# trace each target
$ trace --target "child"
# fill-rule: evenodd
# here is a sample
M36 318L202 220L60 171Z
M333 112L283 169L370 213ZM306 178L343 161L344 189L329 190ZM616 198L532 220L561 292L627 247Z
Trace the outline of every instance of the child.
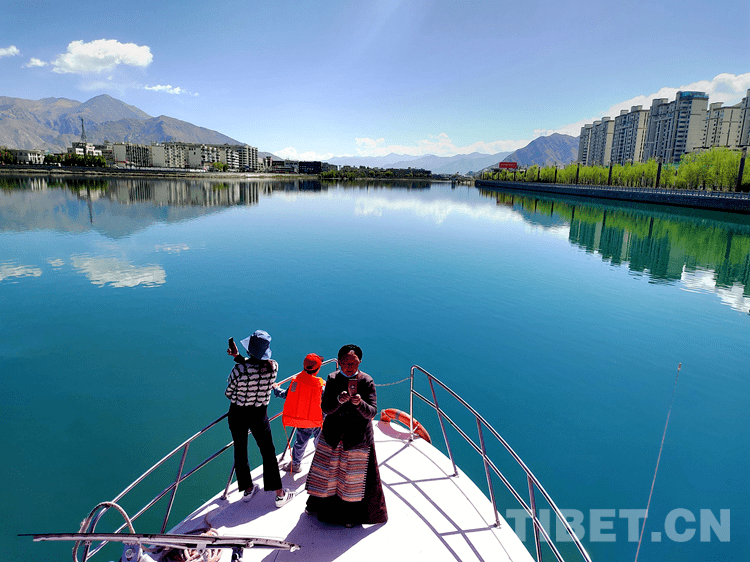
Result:
M293 377L287 390L281 389L277 383L273 383L273 391L275 396L286 400L282 415L282 422L284 426L297 428L295 442L292 449L292 459L291 464L281 468L294 473L300 472L301 460L308 442L311 437L317 442L321 429L323 418L321 407L322 392L325 382L317 375L324 359L316 354L311 353L304 358L304 370Z

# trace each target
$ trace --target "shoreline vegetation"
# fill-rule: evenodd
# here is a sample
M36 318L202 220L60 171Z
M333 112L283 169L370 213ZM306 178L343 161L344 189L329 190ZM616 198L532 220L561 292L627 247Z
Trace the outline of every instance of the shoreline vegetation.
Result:
M434 177L430 171L421 169L376 169L368 167L361 167L354 170L350 169L342 170L332 170L319 173L320 180L331 180L354 181L362 179L381 179L385 180L394 179L416 179L431 180L442 179L442 177Z
M645 163L611 164L607 166L583 166L574 162L562 167L533 165L523 170L511 170L505 169L482 173L480 180L489 180L509 182L561 184L583 186L618 187L629 187L730 192L735 191L750 192L750 165L745 165L745 152L719 147L705 152L684 154L679 164L662 164L653 159ZM742 169L742 179L738 178Z

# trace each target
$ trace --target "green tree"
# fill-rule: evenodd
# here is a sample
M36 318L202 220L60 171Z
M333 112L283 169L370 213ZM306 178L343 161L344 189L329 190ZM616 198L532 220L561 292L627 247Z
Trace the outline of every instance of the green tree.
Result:
M0 163L5 164L15 164L15 158L10 151L3 147L0 150Z

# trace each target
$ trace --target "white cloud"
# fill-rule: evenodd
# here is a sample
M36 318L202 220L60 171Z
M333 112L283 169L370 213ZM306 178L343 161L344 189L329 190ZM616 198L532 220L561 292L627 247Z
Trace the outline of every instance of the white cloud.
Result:
M466 146L457 146L446 133L442 133L419 141L412 145L404 145L386 144L385 139L358 138L354 139L358 147L356 151L358 156L384 156L391 153L404 154L414 156L434 155L439 156L450 156L475 152L493 154L500 152L511 151L524 147L531 141L527 140L512 140L478 141Z
M314 161L325 161L335 156L333 153L318 153L313 151L299 152L293 147L287 147L278 151L274 151L274 154L282 158L291 160Z
M716 275L714 271L710 270L698 269L694 271L689 271L684 268L680 279L683 285L683 289L690 292L707 293L714 293L719 297L723 304L727 305L736 310L745 313L750 313L750 298L744 296L744 286L738 283L733 284L732 287L717 287L715 279Z
M24 65L25 67L30 68L39 67L43 67L49 64L37 58L32 57L26 65Z
M355 199L355 214L362 216L382 216L384 212L412 212L415 216L432 220L437 224L443 223L448 216L455 215L467 218L504 222L508 221L519 222L523 221L523 217L517 212L510 208L503 206L498 206L490 202L485 205L474 205L446 200L425 201L415 198L394 199L377 197L359 198Z
M66 53L59 55L52 63L54 72L59 73L88 74L97 74L113 70L120 65L139 67L146 67L152 62L153 57L148 46L139 46L133 43L121 43L115 40L100 39L87 43L80 41L74 41L69 44Z
M199 94L193 94L186 90L179 87L174 87L170 85L157 85L155 86L144 86L145 91L146 90L159 92L163 92L171 94L180 95L180 94L191 95L197 96Z
M25 277L40 277L42 273L41 269L31 266L15 265L11 263L5 263L0 266L0 282L6 279Z
M92 283L99 286L110 285L114 287L134 287L140 285L150 287L165 284L166 274L165 270L157 265L137 266L116 258L102 258L83 256L73 256L71 260L73 266L85 274Z
M154 249L158 252L177 253L191 249L189 246L183 243L176 244L166 244L156 245Z
M64 261L58 258L49 258L48 260L47 258L47 263L52 266L58 268L64 265Z
M0 58L8 56L13 56L20 55L20 51L16 46L12 45L6 48L0 48Z
M703 80L676 87L664 87L656 92L645 95L640 95L618 103L600 113L595 117L591 117L554 129L538 129L534 131L536 136L545 136L556 132L576 136L580 135L580 129L585 125L599 119L604 116L615 117L624 109L629 110L634 106L640 105L645 109L649 108L654 99L663 98L673 101L678 91L701 91L707 93L709 97L709 103L720 102L727 104L735 104L742 99L750 88L750 73L737 75L722 73L709 80Z

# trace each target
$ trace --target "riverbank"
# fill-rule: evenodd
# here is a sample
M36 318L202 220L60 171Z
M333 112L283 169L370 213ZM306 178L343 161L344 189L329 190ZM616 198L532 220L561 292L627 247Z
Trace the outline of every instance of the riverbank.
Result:
M318 175L306 174L285 174L254 172L207 172L196 170L175 170L143 169L103 168L73 167L5 165L0 167L0 174L7 175L21 175L71 177L75 176L98 177L153 178L165 179L170 178L192 178L229 180L258 179L317 179Z
M494 180L476 180L475 184L477 188L510 190L524 192L538 192L568 195L585 198L593 198L659 204L750 214L750 194L746 193L675 189L640 188L593 186L580 186L568 184L560 184L504 181Z

